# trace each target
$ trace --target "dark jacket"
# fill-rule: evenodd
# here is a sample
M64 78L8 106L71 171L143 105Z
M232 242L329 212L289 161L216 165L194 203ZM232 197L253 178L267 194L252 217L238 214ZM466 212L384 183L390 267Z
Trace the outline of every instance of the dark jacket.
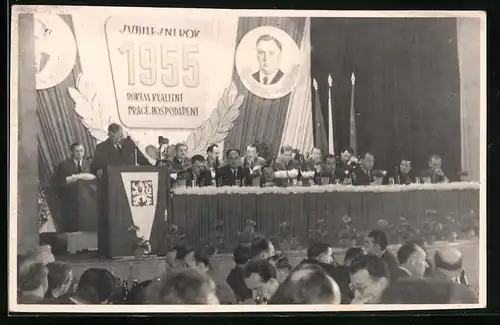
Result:
M241 266L237 266L232 269L226 279L227 283L234 293L235 297L238 302L242 302L248 299L252 299L252 293L250 289L246 285L244 281L244 270Z
M56 177L56 181L59 186L63 186L67 185L66 182L66 178L73 175L78 174L78 168L76 162L72 158L68 158L61 163L58 167ZM88 159L83 158L81 162L82 169L81 173L91 173L91 168Z
M281 171L297 169L297 170L301 168L301 166L300 162L292 159L287 164L283 159L279 158L275 161L274 168L277 171Z
M132 140L125 138L121 143L122 151L118 150L113 144L112 140L108 138L106 141L99 143L96 147L94 157L91 164L91 172L96 175L98 171L103 169L107 166L130 166L135 164L135 156L134 154L136 148L137 150L137 161L139 165L150 165L149 161L140 151Z
M393 274L391 275L393 276L391 280L392 281L396 281L402 279L409 278L407 277L412 277L411 273L405 269L398 267L399 268L395 269Z
M201 169L200 175L196 178L196 182L195 186L199 187L210 186L212 185L212 175L210 171L210 170L203 169L202 171ZM186 186L189 187L193 187L193 184L195 177L191 166L189 168L185 170L178 173L177 176L177 181L182 180L186 181Z
M362 168L359 167L354 169L353 174L353 185L362 186L366 186L371 184L374 180L374 179L370 172L366 173L365 172Z
M233 172L230 167L226 165L226 166L219 168L216 172L216 178L218 186L235 186L238 179L241 183L245 180L246 186L252 186L253 182L251 174L249 168L239 167L236 170L236 176Z
M397 277L396 273L399 271L399 263L397 259L393 254L386 250L381 257L386 263L389 273L389 280L391 280L395 277Z
M344 180L346 177L346 175L343 170L336 168L335 171L331 172L328 172L323 170L320 174L322 178L328 177L329 179L329 183L327 184L334 184L338 183L342 184Z
M272 80L268 81L268 85L272 85L277 83L281 80L284 75L284 73L280 70L278 70L276 74ZM257 82L261 82L260 77L260 70L252 74L252 76Z

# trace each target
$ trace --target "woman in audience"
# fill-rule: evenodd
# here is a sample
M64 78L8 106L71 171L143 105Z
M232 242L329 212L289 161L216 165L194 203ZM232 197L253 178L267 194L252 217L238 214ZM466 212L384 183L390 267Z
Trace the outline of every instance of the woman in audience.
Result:
M161 304L176 304L180 305L191 304L203 304L207 305L216 304L220 304L216 294L216 286L213 280L205 274L194 268L187 268L185 269L173 270L173 271L163 276L158 283L157 294L156 300L152 303Z
M302 264L300 268L292 273L290 277L280 286L269 302L271 304L341 304L341 295L340 290L337 284L322 268L317 265L306 264Z
M70 304L108 304L112 302L113 294L120 288L119 283L112 273L106 269L98 268L89 268L81 276L75 293L66 299L61 299L61 303Z
M63 262L55 261L47 264L48 274L48 290L44 300L40 303L49 304L57 304L60 298L72 293L70 290L73 284L73 276L71 267L67 264Z
M47 293L48 287L48 271L45 265L40 262L29 262L25 260L22 268L19 269L18 274L18 304L36 304L41 302Z
M252 295L253 301L257 304L266 304L279 287L279 283L277 280L277 275L276 268L272 264L265 260L251 261L245 268L245 277L244 279L246 287L252 291Z

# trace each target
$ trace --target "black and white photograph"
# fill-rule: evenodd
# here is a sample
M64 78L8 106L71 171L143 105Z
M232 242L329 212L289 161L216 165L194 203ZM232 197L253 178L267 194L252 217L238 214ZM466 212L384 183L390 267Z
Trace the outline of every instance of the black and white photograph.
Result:
M13 6L11 20L10 123L9 310L13 312L132 312L143 313L361 311L486 308L486 12L419 11L333 11L64 6Z

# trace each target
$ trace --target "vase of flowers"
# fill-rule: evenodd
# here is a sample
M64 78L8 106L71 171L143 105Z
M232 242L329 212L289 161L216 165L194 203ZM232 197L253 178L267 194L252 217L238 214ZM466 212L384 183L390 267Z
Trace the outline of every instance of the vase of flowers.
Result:
M225 234L224 228L225 224L223 220L219 220L214 226L212 230L207 239L204 239L201 241L202 245L202 250L205 255L211 257L217 255L220 250L224 248L225 241L224 236L224 232Z
M128 230L135 233L135 239L133 248L134 252L134 258L137 260L143 259L144 256L151 253L151 245L149 241L144 238L146 237L141 236L137 236L137 231L139 231L139 227L135 225L132 225Z
M308 237L308 241L309 247L316 242L321 242L328 243L329 241L327 223L325 219L318 219L316 222L315 227L309 230Z
M357 246L357 242L360 237L361 237L359 232L358 232L356 228L354 228L352 224L352 220L349 216L345 215L342 217L343 225L342 223L342 228L339 233L339 243L343 248L353 247Z
M270 240L276 248L280 251L285 253L291 250L297 250L301 249L300 241L297 237L293 235L291 231L290 226L287 222L282 222L279 226L279 231L277 235L270 237Z
M253 239L258 236L255 232L255 230L256 222L252 220L246 220L245 223L245 227L242 232L238 232L238 243L244 246L250 246Z
M443 231L444 227L437 219L437 211L430 209L426 211L427 215L427 218L424 223L423 229L424 235L430 245L437 240L443 240Z

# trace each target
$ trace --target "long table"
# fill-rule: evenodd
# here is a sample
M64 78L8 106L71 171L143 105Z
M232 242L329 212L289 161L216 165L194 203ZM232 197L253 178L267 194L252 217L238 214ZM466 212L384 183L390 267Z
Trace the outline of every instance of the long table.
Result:
M360 230L368 230L376 228L379 220L383 219L393 225L403 218L419 228L430 216L444 222L447 216L459 217L471 211L479 215L479 183L451 183L449 184L424 184L362 187L333 185L305 187L272 188L232 187L178 188L172 191L172 209L169 215L169 223L177 225L185 232L188 243L195 245L204 239L208 239L216 234L215 229L217 225L224 225L220 230L227 246L232 247L237 243L239 232L243 231L248 220L254 221L257 232L270 236L279 236L280 225L287 224L292 235L301 238L306 238L310 230L317 227L318 222L325 222L330 233L340 232L347 217L352 220L352 226Z

